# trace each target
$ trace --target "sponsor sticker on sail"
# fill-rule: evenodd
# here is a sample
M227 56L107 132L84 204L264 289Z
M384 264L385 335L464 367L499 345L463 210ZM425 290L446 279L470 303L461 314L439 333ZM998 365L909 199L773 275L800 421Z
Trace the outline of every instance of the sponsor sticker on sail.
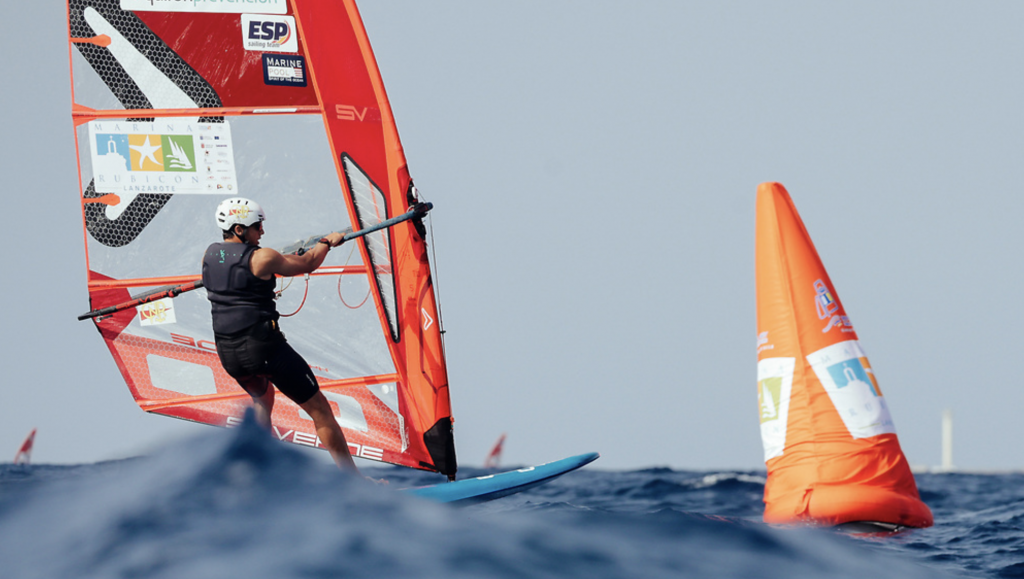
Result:
M298 52L298 43L294 16L253 15L244 13L241 17L241 27L244 49L250 51L273 52Z
M225 123L202 123L173 120L159 120L155 122L93 121L89 123L89 138L95 190L99 193L129 194L221 194L238 189L233 157L229 124Z
M282 86L303 87L307 86L306 69L305 59L299 55L285 55L263 54L262 58L264 77L264 84L272 86Z
M807 360L829 396L847 429L854 438L862 438L896 432L889 410L865 355L857 340L848 340L819 350L807 356Z
M138 308L141 326L150 326L176 323L176 319L173 304L172 298L165 298L140 305Z

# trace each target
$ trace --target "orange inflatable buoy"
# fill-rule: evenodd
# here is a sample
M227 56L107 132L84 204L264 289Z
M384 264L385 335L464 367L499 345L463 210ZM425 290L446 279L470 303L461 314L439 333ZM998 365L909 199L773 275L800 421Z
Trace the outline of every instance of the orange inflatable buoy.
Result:
M928 527L934 523L930 510L921 500L911 471L899 444L888 406L850 320L785 187L777 183L764 183L758 187L756 219L756 272L758 343L758 387L762 438L768 474L764 498L766 523L806 523L833 525L854 522L875 522L912 527Z

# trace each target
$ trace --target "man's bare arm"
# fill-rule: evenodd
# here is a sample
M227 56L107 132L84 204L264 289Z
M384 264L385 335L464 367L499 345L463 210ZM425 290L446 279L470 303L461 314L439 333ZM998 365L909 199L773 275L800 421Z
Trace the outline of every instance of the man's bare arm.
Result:
M341 244L344 236L340 233L333 233L325 237L329 244L319 243L302 255L283 254L271 248L261 248L254 253L250 265L253 274L260 279L270 279L273 275L292 276L314 272L321 265L326 257L330 247L335 247Z

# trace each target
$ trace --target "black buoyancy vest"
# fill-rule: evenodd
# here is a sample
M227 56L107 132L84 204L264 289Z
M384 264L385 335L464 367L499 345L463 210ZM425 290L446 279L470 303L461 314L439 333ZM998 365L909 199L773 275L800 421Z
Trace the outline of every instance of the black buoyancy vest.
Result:
M213 329L216 334L229 335L236 334L259 322L279 319L274 299L276 283L275 279L263 280L253 275L250 266L252 255L259 247L243 243L224 243L212 243L206 251L203 261L202 280L212 306Z

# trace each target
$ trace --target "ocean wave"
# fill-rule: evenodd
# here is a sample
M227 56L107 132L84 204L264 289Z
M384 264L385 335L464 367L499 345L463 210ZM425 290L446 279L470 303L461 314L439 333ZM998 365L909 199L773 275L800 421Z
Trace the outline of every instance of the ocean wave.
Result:
M937 576L937 570L839 534L812 529L775 529L746 518L691 511L672 496L717 491L723 496L743 494L740 504L747 505L756 483L731 474L706 476L672 472L618 473L585 470L523 494L476 507L460 508L425 501L394 491L408 483L423 484L419 474L388 468L371 470L392 479L391 485L377 486L275 441L252 423L230 431L210 431L139 459L70 467L33 467L30 473L15 474L9 464L0 470L0 554L6 578L96 577L209 578L235 577L284 579L301 577L516 578L583 577L590 579L682 577L754 577L772 579L890 577L909 579ZM639 498L607 491L630 488L651 495Z

